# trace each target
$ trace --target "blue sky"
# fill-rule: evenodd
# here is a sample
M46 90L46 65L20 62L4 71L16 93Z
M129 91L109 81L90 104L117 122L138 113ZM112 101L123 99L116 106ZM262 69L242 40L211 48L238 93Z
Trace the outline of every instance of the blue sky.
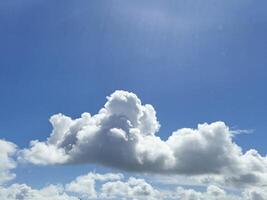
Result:
M84 0L72 1L11 0L13 1L0 1L0 112L0 137L13 142L21 148L27 147L30 141L35 139L44 140L51 134L52 128L48 120L53 114L60 113L76 118L84 112L97 113L107 100L104 98L118 89L134 92L145 103L152 104L157 112L157 117L161 125L159 136L164 140L176 129L185 127L196 128L198 123L210 122L221 120L234 129L254 130L252 134L240 134L233 139L245 150L255 148L264 156L267 152L266 144L267 98L266 90L267 80L267 56L267 17L265 1L240 0L232 1L153 0L119 1L90 1ZM79 166L52 166L48 167L30 166L21 166L16 169L17 180L39 186L49 182L66 181L90 170L108 171L110 169L88 164ZM50 176L36 179L41 172Z

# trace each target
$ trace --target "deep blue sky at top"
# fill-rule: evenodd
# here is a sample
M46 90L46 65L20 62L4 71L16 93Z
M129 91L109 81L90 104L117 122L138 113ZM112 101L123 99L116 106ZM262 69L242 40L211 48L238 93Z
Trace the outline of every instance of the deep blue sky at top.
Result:
M238 136L235 140L245 149L254 147L264 154L267 153L266 143L267 115L267 14L266 10L267 2L263 0L219 0L137 0L131 1L113 0L0 0L0 136L16 143L21 147L25 147L31 139L45 139L52 130L48 120L52 114L61 112L72 117L77 117L83 112L95 113L105 104L105 97L117 89L122 89L135 92L144 103L151 103L156 109L158 118L162 125L160 136L165 139L175 129L185 127L196 127L197 123L223 120L231 127L255 130L253 134Z

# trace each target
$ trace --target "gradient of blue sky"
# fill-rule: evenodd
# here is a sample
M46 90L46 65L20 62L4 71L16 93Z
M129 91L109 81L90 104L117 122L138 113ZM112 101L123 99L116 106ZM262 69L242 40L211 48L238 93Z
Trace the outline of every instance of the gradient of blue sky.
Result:
M96 113L105 102L105 97L117 89L122 89L135 92L143 102L152 104L156 109L158 118L162 126L159 133L162 138L168 137L171 132L181 127L195 127L198 123L222 120L232 127L239 129L254 129L253 134L240 135L234 140L245 149L256 148L262 155L267 153L266 143L267 99L266 89L267 81L267 15L266 10L267 2L248 0L224 1L178 0L117 1L59 0L14 0L10 1L0 1L0 122L0 136L23 147L27 146L31 139L45 139L52 130L48 120L51 115L60 112L76 118L83 112ZM87 165L71 167L31 167L29 172L33 178L28 180L28 176L23 167L16 169L18 181L39 185L47 181L60 181L68 180L90 169L107 170ZM52 173L53 177L43 177L37 180L33 179L41 172L48 175Z

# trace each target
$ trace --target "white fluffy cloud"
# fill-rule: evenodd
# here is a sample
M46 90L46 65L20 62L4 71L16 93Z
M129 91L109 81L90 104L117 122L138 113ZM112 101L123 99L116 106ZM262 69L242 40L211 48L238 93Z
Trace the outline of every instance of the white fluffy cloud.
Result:
M65 184L65 186L61 185L50 185L46 187L39 189L35 189L25 184L19 184L15 183L10 186L0 186L0 199L3 200L67 200L77 200L84 199L84 200L95 199L156 199L156 195L161 195L160 199L164 198L160 192L155 189L143 179L139 179L131 177L127 180L123 180L125 179L123 175L119 173L112 173L100 174L91 172L87 174L79 177L69 183Z
M105 174L89 173L89 174L77 177L75 180L66 185L66 191L75 193L85 198L97 198L97 192L95 188L95 185L96 181L106 182L107 181L119 180L123 178L123 175L121 174L117 174L109 173Z
M212 185L207 187L206 191L201 192L193 189L186 189L178 186L176 189L172 189L164 187L165 189L158 187L156 188L143 179L132 177L125 179L122 174L106 173L108 174L100 174L91 172L87 174L78 177L74 180L64 185L54 185L52 184L40 189L35 189L25 184L18 184L16 183L9 186L0 186L0 200L72 200L107 199L144 200L169 200L173 199L178 200L267 200L267 192L264 188L253 187L249 189L245 189L241 194L230 194L222 188Z
M236 186L261 185L266 183L267 177L267 158L261 155L255 150L250 150L244 153L241 148L233 142L233 138L231 130L222 122L217 122L210 124L205 123L198 125L197 129L184 128L176 131L165 141L155 135L161 126L156 117L156 113L152 105L147 104L143 105L140 100L135 94L124 91L115 91L111 96L107 97L107 101L103 108L95 115L87 113L82 114L81 118L75 119L59 114L53 116L49 119L53 126L53 130L47 141L32 141L30 147L20 152L20 159L36 164L40 164L45 165L49 164L96 163L131 171L137 171L167 174L195 175L200 177L201 182L209 183L214 182Z
M80 176L66 185L64 190L75 194L83 199L152 199L156 199L157 195L161 195L160 192L155 189L148 183L143 179L138 179L131 176L127 181L122 174L117 174L111 173L103 174L93 173L91 172L86 175ZM99 185L98 190L96 185Z
M257 188L252 188L248 189L243 192L243 196L245 200L266 200L267 198L267 190L265 186L265 189L261 188L259 188L255 187Z
M10 170L15 168L16 167L16 163L12 158L16 151L16 145L10 142L5 141L0 139L0 185L14 178L15 176L15 174L11 173Z
M216 186L212 185L211 185L209 186L208 186L206 191L204 192L194 191L196 190L190 189L185 189L181 187L178 187L175 192L171 192L172 196L170 197L174 199L185 200L241 200L241 197L236 195L227 194L224 190Z
M143 179L137 179L133 177L131 177L125 182L121 181L109 182L106 183L101 186L101 193L100 198L115 199L124 199L122 198L129 199L147 199L151 200L158 199L160 195L161 195L159 191L155 189L148 183Z
M9 187L0 187L0 199L3 200L79 200L77 197L71 196L67 194L64 192L64 188L62 186L54 185L50 185L44 188L39 190L35 189L33 189L29 186L24 184L14 184Z
M172 196L170 197L173 198L181 200L266 200L267 198L267 192L265 189L255 188L247 189L240 195L236 195L227 193L226 191L216 186L212 185L210 185L205 192L202 192L196 191L192 189L186 189L179 187L177 188L176 192L171 192Z

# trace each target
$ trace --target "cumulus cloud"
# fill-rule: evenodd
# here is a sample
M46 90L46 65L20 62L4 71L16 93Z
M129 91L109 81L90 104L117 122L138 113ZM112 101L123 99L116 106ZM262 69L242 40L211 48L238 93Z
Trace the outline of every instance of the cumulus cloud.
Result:
M46 187L39 190L35 189L33 189L29 186L24 184L14 184L8 187L0 187L0 199L5 200L79 200L79 198L66 194L63 187L58 185L50 185Z
M266 189L258 188L256 187L244 190L241 195L234 194L230 194L218 186L210 185L205 192L201 192L191 189L185 189L181 187L177 188L176 192L171 191L170 194L172 194L168 197L182 200L266 200L267 198L267 193ZM165 194L165 198L167 197Z
M9 171L13 169L16 167L16 163L12 158L16 151L16 145L10 142L3 140L0 139L0 185L14 178L15 176L16 175L12 173Z
M128 180L124 180L124 176L121 174L116 174L112 173L100 174L91 172L86 175L80 176L74 180L64 186L62 185L50 185L46 187L39 189L34 189L29 186L25 184L13 184L8 187L0 187L0 199L7 200L73 200L78 200L82 199L86 200L93 199L144 199L152 200L156 199L157 195L161 195L160 199L164 199L163 195L143 179L138 179L131 176ZM100 186L96 188L96 182Z
M245 200L266 200L267 198L267 191L265 187L265 189L261 188L251 188L249 189L248 189L243 192L243 196Z
M95 185L96 181L107 182L105 181L110 181L119 180L123 178L123 175L121 174L112 174L114 173L100 174L90 172L89 174L77 177L74 181L71 182L66 185L66 191L71 192L78 194L82 197L87 198L97 198L97 192L95 188Z
M76 179L65 185L65 191L73 193L83 199L148 199L152 200L158 198L159 194L163 198L162 194L143 179L133 177L129 177L127 181L122 174L118 173L117 174L113 173L100 174L91 172L86 175L80 176L76 178ZM98 190L96 185L99 185Z
M101 193L100 197L103 198L114 199L120 199L124 198L129 199L144 199L153 200L158 199L160 195L161 195L159 191L155 189L148 183L143 179L137 179L133 177L131 177L125 182L121 181L109 182L106 183L101 186Z
M41 189L35 189L25 184L18 184L16 183L9 186L0 186L0 199L5 200L69 200L110 199L140 200L144 199L149 200L169 200L173 199L178 200L267 200L267 191L262 188L254 187L245 190L239 194L232 194L217 186L213 185L209 185L205 191L199 191L192 189L186 189L182 187L171 189L167 187L159 188L161 187L155 187L149 183L144 179L132 177L126 178L121 174L110 173L102 174L92 172L78 177L74 180L64 185L55 185L51 184Z
M267 171L267 158L261 155L255 150L251 150L244 152L233 140L233 133L224 122L216 122L209 124L206 123L198 125L197 129L186 128L180 129L172 133L168 139L164 141L156 135L159 130L160 126L156 116L156 112L152 105L148 104L142 104L141 100L133 93L125 91L116 91L108 97L104 107L100 109L98 113L94 115L87 113L83 113L79 119L72 119L62 114L53 115L50 119L53 127L53 131L46 141L32 141L29 148L25 149L20 152L20 160L24 160L36 164L46 165L51 164L96 163L131 171L136 171L165 174L177 174L193 176L198 176L201 182L211 183L213 181L217 183L246 186L249 185L261 185L266 183Z
M196 190L190 189L185 189L181 187L178 187L176 191L177 192L173 194L173 197L175 197L180 200L241 200L241 196L227 194L226 191L216 186L212 185L208 186L206 191L204 192L194 191Z

